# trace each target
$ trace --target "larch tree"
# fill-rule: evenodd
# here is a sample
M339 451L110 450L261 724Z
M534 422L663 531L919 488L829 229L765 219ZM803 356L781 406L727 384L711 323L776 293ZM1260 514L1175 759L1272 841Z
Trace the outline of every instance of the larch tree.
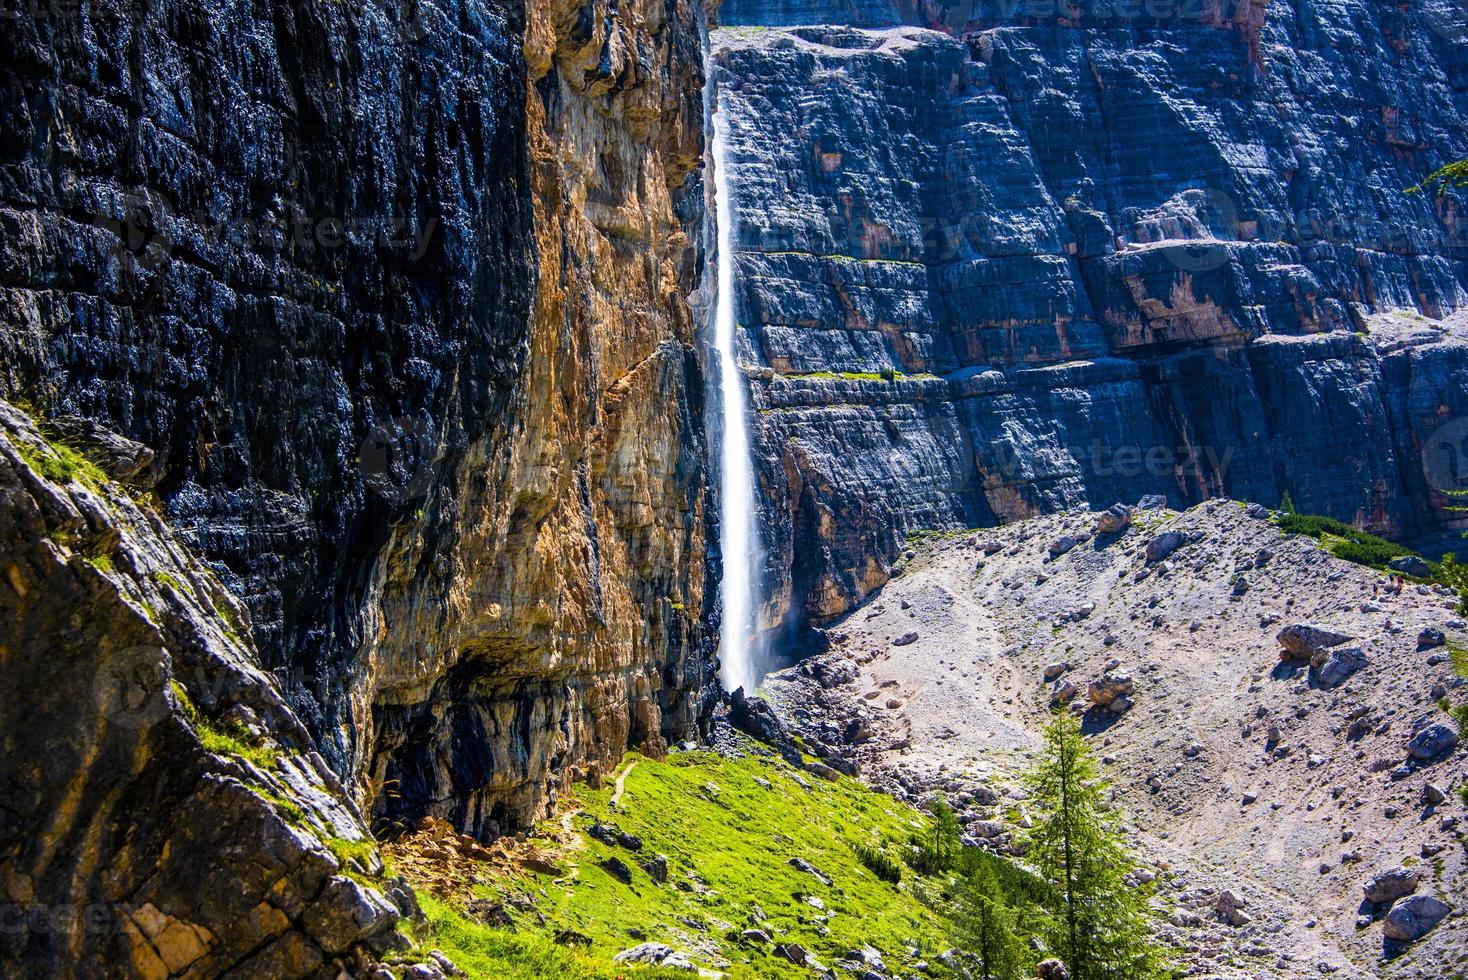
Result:
M1048 944L1052 952L1066 963L1072 980L1139 980L1170 975L1164 955L1150 935L1148 905L1149 890L1141 884L1117 817L1109 804L1110 784L1102 779L1076 719L1070 711L1060 711L1046 728L1044 751L1027 780L1035 812L1033 825L1026 836L1026 859L1050 887Z

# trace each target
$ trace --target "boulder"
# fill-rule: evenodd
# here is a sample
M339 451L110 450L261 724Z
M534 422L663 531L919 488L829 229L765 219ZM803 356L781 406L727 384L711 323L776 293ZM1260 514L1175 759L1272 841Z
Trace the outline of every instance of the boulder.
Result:
M1217 895L1214 904L1214 909L1221 920L1235 927L1240 927L1249 923L1253 918L1243 911L1247 904L1245 900L1229 889L1225 889Z
M1431 565L1421 557L1414 555L1409 555L1391 559L1388 563L1389 569L1408 575L1421 578L1430 578L1433 573Z
M1056 705L1068 703L1074 699L1079 693L1079 688L1073 681L1063 678L1056 681L1051 692L1051 705Z
M772 954L795 965L805 965L809 959L809 952L798 943L792 942L775 945L772 950Z
M1147 494L1138 499L1137 508L1141 510L1160 510L1166 507L1167 503L1166 497L1156 494Z
M788 738L785 728L770 705L761 698L747 697L741 687L731 695L729 719L733 725L760 740L772 744L780 744L786 742Z
M663 884L668 880L668 858L662 854L658 854L640 865L654 883Z
M1068 534L1060 537L1051 542L1048 549L1051 558L1058 558L1073 549L1084 540L1081 536Z
M839 779L839 773L828 764L813 761L805 764L804 769L824 780L834 782Z
M1164 531L1153 536L1148 542L1145 549L1145 558L1148 564L1153 564L1163 561L1185 544L1188 539L1179 531Z
M1455 749L1459 741L1459 735L1453 727L1443 722L1435 722L1417 731L1408 743L1407 751L1412 758L1425 761L1435 759Z
M600 866L611 876L624 884L630 884L632 880L632 874L629 866L617 857L610 857L599 862Z
M1363 883L1363 894L1366 901L1376 904L1387 904L1414 892L1420 880L1420 873L1415 869L1399 866L1379 872Z
M1088 696L1092 703L1104 707L1110 706L1119 698L1132 694L1135 690L1135 683L1129 674L1120 671L1106 673L1091 682L1088 688Z
M1133 508L1118 502L1100 514L1094 529L1097 535L1119 533L1129 526L1133 517Z
M649 942L625 950L614 956L614 962L628 964L653 966L696 973L696 967L690 962L685 954L661 943Z
M1321 652L1312 658L1311 664L1315 671L1318 683L1325 688L1332 688L1338 686L1354 673L1367 665L1367 659L1359 647L1351 646L1340 646Z
M1425 627L1419 633L1417 639L1417 646L1419 650L1434 649L1446 644L1446 635L1442 630L1434 627Z
M900 647L912 644L919 638L919 634L915 632L907 632L892 641L892 646Z
M1054 680L1071 668L1071 664L1067 662L1050 663L1044 667L1043 674L1045 681L1049 682Z
M848 951L843 958L844 963L855 964L881 974L885 972L885 965L879 951L868 945Z
M853 682L859 675L859 666L853 661L847 658L820 659L813 662L812 673L822 688L827 689L844 685Z
M969 829L976 835L983 839L993 839L999 837L1004 831L1004 826L1002 822L997 820L979 820L971 824Z
M1039 980L1070 980L1070 976L1066 967L1062 961L1056 958L1049 958L1037 963L1035 970L1035 977Z
M1285 653L1280 656L1285 659L1311 660L1317 655L1330 648L1347 642L1353 637L1313 623L1297 623L1285 627L1278 632L1276 638Z
M791 857L787 863L798 870L814 877L825 885L829 887L832 883L832 879L813 865L804 859L799 857Z
M1413 942L1430 931L1447 916L1451 909L1446 903L1432 896L1424 895L1415 895L1398 901L1388 913L1383 923L1383 934L1386 939L1401 943Z

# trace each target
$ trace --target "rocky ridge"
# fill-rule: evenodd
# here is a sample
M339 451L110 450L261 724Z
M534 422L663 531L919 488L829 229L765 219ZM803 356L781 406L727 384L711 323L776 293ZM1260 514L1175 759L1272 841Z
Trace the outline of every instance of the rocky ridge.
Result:
M826 632L830 650L767 680L764 689L780 717L829 763L859 766L863 778L913 802L944 791L958 808L969 842L1011 854L1027 816L1019 782L1052 705L1079 712L1130 826L1132 842L1160 883L1165 932L1197 976L1381 976L1438 976L1462 960L1465 811L1456 790L1468 776L1468 756L1438 699L1463 702L1468 682L1453 666L1468 628L1455 609L1456 597L1416 584L1396 592L1390 577L1325 554L1312 539L1282 536L1265 509L1219 499L1179 513L1164 510L1071 511L995 529L929 536L912 544L890 583ZM1430 899L1454 909L1424 928Z
M0 905L0 974L9 977L307 976L348 970L365 977L386 957L408 965L418 956L397 926L420 915L411 888L387 873L360 813L265 670L249 635L249 613L151 507L74 451L50 442L15 407L0 401L0 617L8 625L0 656L11 695L0 701L0 749L8 763L0 794ZM425 957L416 976L444 977L444 966Z

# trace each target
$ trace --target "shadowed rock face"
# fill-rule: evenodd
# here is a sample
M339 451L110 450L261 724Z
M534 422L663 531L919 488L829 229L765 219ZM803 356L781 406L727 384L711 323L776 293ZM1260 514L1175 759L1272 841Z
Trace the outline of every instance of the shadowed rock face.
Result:
M0 395L29 402L41 416L85 415L152 450L163 514L250 609L260 653L330 764L379 821L435 814L484 837L528 824L577 770L593 773L633 745L654 750L695 727L710 658L700 625L704 576L702 389L688 300L702 261L702 7L678 0L588 4L446 0L415 3L214 6L183 0L146 6L112 1L7 22L0 36L0 124L10 136L0 154Z
M1464 84L1468 20L1442 4L1202 4L1197 16L1125 20L1093 4L1063 23L1021 4L938 7L730 0L719 13L724 25L808 25L771 29L725 28L713 35L720 106L729 113L745 352L755 385L771 601L766 620L832 618L886 578L904 531L1017 519L1035 513L1164 493L1176 507L1216 494L1276 504L1288 490L1297 506L1408 539L1438 533L1456 519L1441 491L1456 485L1468 378L1468 336L1455 312L1468 299L1462 219L1454 204L1404 192L1440 163L1468 154Z

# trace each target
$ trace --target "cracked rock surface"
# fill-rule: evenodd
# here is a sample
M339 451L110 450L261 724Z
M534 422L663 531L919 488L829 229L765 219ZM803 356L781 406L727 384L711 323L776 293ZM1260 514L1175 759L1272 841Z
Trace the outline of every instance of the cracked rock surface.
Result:
M149 506L73 453L59 452L20 411L0 401L0 620L7 624L0 659L9 695L0 701L0 754L8 761L0 793L0 897L7 924L0 936L0 971L6 976L144 977L240 975L301 978L369 968L380 956L408 945L395 926L419 914L410 888L386 874L358 809L318 753L250 642L248 612Z
M1275 506L1288 491L1298 507L1404 538L1431 536L1459 522L1444 495L1453 465L1440 449L1468 428L1468 347L1457 311L1466 301L1462 218L1455 205L1406 192L1437 165L1468 155L1464 11L1436 0L1197 4L1156 18L1108 4L1049 5L728 0L713 38L720 109L728 114L742 341L757 405L769 626L836 617L884 580L906 530L980 525L1158 493L1179 507L1219 494Z

